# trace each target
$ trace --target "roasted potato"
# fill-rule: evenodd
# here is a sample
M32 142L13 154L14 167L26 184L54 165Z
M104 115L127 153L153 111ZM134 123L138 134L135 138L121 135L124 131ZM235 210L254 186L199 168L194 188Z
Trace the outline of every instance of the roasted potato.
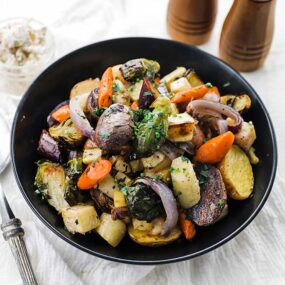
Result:
M249 197L253 191L254 179L252 167L250 163L249 159L242 149L238 145L233 145L230 150L219 164L219 168L226 186L227 192L230 197L237 200L243 200Z
M142 158L141 160L144 168L153 168L160 164L163 160L164 160L165 156L162 152L158 151L155 152L155 153L148 157Z
M118 219L117 220L113 220L110 214L104 213L103 213L100 218L100 224L96 229L97 233L111 245L111 246L116 247L121 241L125 235L126 233L126 226L124 222Z
M102 154L102 150L99 148L95 148L93 149L84 149L83 154L83 162L84 164L88 164L94 161L97 161L100 157L101 159Z
M188 210L188 214L193 222L200 226L207 226L214 223L222 214L227 202L227 195L225 187L220 171L215 167L209 166L206 171L203 167L198 171L198 176L200 180L201 186L201 198L198 204Z
M185 73L186 72L186 68L184 67L177 67L175 70L166 75L159 81L164 82L165 82L167 86L169 86L171 82L178 78L182 77Z
M88 79L80 82L73 86L70 93L70 99L74 98L76 96L81 95L86 93L90 93L93 89L98 88L99 88L100 84L100 79L98 78L94 78L96 79Z
M128 228L128 233L131 239L135 242L143 246L156 247L165 245L173 242L179 238L181 234L181 230L177 227L174 228L168 236L155 235L151 235L149 231L143 231L136 229L131 225Z
M190 83L189 82L185 77L182 77L170 83L170 90L172 93L176 93L180 91L182 91L186 89L190 89L191 87Z
M114 195L114 191L119 190L117 184L115 182L114 178L110 175L108 175L104 180L99 183L97 188L102 192L108 196L109 197L113 199Z
M193 206L199 202L200 198L200 189L199 182L194 171L191 161L187 157L180 156L172 161L171 167L170 169L174 192L180 204L184 208L189 208Z
M100 222L99 218L95 209L92 205L76 205L74 206L62 209L61 213L63 218L64 223L69 232L73 233L78 232L76 233L84 234L94 229L98 226Z

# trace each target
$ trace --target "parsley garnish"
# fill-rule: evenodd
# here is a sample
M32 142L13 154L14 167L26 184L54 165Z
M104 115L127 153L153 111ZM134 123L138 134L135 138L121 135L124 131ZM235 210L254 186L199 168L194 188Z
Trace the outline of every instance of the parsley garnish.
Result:
M188 162L190 162L189 158L185 157L186 156L181 156L181 160L184 162L190 163Z
M208 82L207 84L206 82L206 87L211 88L214 86L212 84Z
M224 204L224 203L223 199L219 199L218 204L221 208Z
M117 83L115 81L112 85L113 92L116 92L120 90L120 89Z
M100 134L100 136L102 139L106 139L113 133L111 131L109 132L105 132L107 133Z
M144 94L143 95L144 97L149 96L153 96L153 93L150 91L146 91L142 93Z
M103 108L98 108L96 107L94 111L97 116L101 116L105 109Z

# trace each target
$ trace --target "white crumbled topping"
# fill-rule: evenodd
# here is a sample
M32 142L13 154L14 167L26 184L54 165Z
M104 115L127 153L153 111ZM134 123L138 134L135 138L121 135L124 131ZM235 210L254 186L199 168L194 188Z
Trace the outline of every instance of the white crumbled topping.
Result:
M40 27L36 27L32 25L31 20L27 20L25 21L10 23L0 28L0 62L5 64L17 66L21 66L34 63L40 59L42 55L46 52L46 27L42 26Z

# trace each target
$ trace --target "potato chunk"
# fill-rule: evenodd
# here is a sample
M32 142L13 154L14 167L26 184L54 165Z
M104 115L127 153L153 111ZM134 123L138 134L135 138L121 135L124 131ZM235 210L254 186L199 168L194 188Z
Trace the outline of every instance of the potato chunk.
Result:
M199 202L200 198L200 189L199 182L194 171L191 161L187 158L182 156L177 158L172 161L171 169L170 169L174 192L177 197L180 204L183 208L189 208L193 206Z
M238 145L233 145L230 150L223 159L218 166L222 175L223 179L225 183L228 194L231 198L238 200L242 200L248 198L251 194L253 190L254 182L254 178L252 168L249 159L242 149Z
M97 228L96 230L99 235L108 242L111 246L116 247L121 241L125 235L126 231L126 227L125 223L118 219L117 220L113 220L110 214L104 213L103 213L100 218L100 224Z
M100 223L99 218L96 211L94 207L90 205L76 205L74 206L62 209L61 213L63 218L64 223L69 232L74 233L78 232L76 233L84 234L96 228L99 224Z

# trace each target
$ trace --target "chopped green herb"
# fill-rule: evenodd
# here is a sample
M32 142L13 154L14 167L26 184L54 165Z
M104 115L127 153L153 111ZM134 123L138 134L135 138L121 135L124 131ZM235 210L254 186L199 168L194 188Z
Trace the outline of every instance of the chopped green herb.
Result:
M120 89L117 83L115 81L112 85L113 92L116 92L120 90Z
M101 116L105 109L103 108L98 108L96 107L94 111L97 116Z
M208 82L207 84L206 82L206 87L211 88L214 86L212 84Z
M185 157L186 156L181 156L181 160L184 162L190 163L188 162L190 162L189 158Z
M144 97L149 96L153 96L153 93L149 91L145 91L143 94Z
M224 204L224 200L223 199L219 199L218 204L221 208Z
M109 132L107 132L100 135L100 136L102 139L106 139L110 137L109 136L113 133L111 131Z

